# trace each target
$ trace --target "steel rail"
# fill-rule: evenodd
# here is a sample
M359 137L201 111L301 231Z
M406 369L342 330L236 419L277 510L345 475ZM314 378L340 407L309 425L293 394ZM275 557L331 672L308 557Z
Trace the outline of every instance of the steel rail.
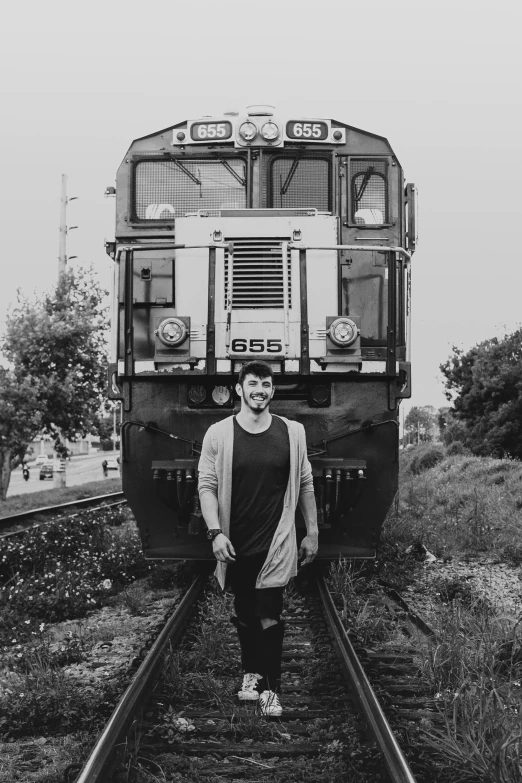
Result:
M124 493L121 491L119 492L71 501L61 504L33 509L8 516L0 518L0 530L9 527L35 515L46 513L54 513L61 510L73 507L77 507L81 508L88 507L93 504L120 500L124 500Z
M383 580L378 580L385 592L396 604L400 606L407 615L411 623L426 636L432 638L435 643L439 641L437 633L415 612L411 608L402 596L392 587L384 583Z
M107 783L110 765L114 763L114 751L123 751L127 745L128 736L146 699L150 694L150 686L168 642L178 640L186 620L190 614L207 579L207 575L202 574L195 579L158 636L125 692L118 703L77 778L75 783Z
M416 783L407 761L388 722L340 619L323 575L317 574L317 583L326 619L352 685L363 718L367 723L384 758L384 762L392 783Z
M50 516L37 522L26 524L4 533L0 533L0 541L31 531L50 524L55 521L66 522L74 520L81 511L81 509L76 512L68 515L54 517ZM104 503L98 506L88 506L85 510L97 511L101 510L112 509L116 507L126 505L128 500L123 499L108 503Z

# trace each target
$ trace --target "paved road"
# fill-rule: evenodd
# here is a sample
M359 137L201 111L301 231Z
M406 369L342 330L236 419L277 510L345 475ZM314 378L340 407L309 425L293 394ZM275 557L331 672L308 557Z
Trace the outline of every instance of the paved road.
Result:
M67 486L79 485L94 481L103 479L102 461L113 457L113 452L97 452L90 455L80 455L72 457L67 463L66 470L66 480ZM39 480L39 466L32 466L30 470L30 477L27 482L23 479L21 466L12 472L7 497L50 489L54 487L53 479ZM109 470L108 478L118 477L118 473L114 470Z

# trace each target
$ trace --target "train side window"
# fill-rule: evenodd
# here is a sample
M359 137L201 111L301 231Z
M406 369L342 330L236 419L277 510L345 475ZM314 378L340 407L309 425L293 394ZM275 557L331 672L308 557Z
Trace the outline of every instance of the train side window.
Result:
M388 222L388 192L387 161L351 159L350 164L350 181L351 221L357 225L382 225Z
M331 161L325 158L311 157L305 157L301 155L293 156L275 156L269 161L268 168L268 206L274 208L292 208L296 209L315 208L320 211L331 211Z

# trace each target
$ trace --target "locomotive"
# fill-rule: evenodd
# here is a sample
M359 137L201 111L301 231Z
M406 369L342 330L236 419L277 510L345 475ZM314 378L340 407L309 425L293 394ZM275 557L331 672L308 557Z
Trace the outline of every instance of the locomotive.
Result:
M283 116L270 107L254 106L240 112L188 120L133 141L116 175L116 239L105 247L114 262L112 318L112 362L109 369L109 397L122 404L121 453L123 489L137 523L147 559L213 559L211 544L207 541L197 493L198 463L202 440L208 426L240 409L235 387L240 366L253 359L268 361L274 372L275 393L270 411L301 422L306 430L319 521L319 559L374 557L382 525L398 487L399 401L410 396L410 261L416 245L416 188L405 182L402 168L387 139L332 119ZM306 534L299 510L295 513L298 538Z

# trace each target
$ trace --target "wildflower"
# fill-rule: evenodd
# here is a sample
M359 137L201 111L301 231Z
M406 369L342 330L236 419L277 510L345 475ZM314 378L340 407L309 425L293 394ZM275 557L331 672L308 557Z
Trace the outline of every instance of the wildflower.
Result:
M25 620L27 621L24 621L25 624L30 624L30 620Z
M46 624L42 622L39 626L39 631L42 632L43 632L45 625Z

